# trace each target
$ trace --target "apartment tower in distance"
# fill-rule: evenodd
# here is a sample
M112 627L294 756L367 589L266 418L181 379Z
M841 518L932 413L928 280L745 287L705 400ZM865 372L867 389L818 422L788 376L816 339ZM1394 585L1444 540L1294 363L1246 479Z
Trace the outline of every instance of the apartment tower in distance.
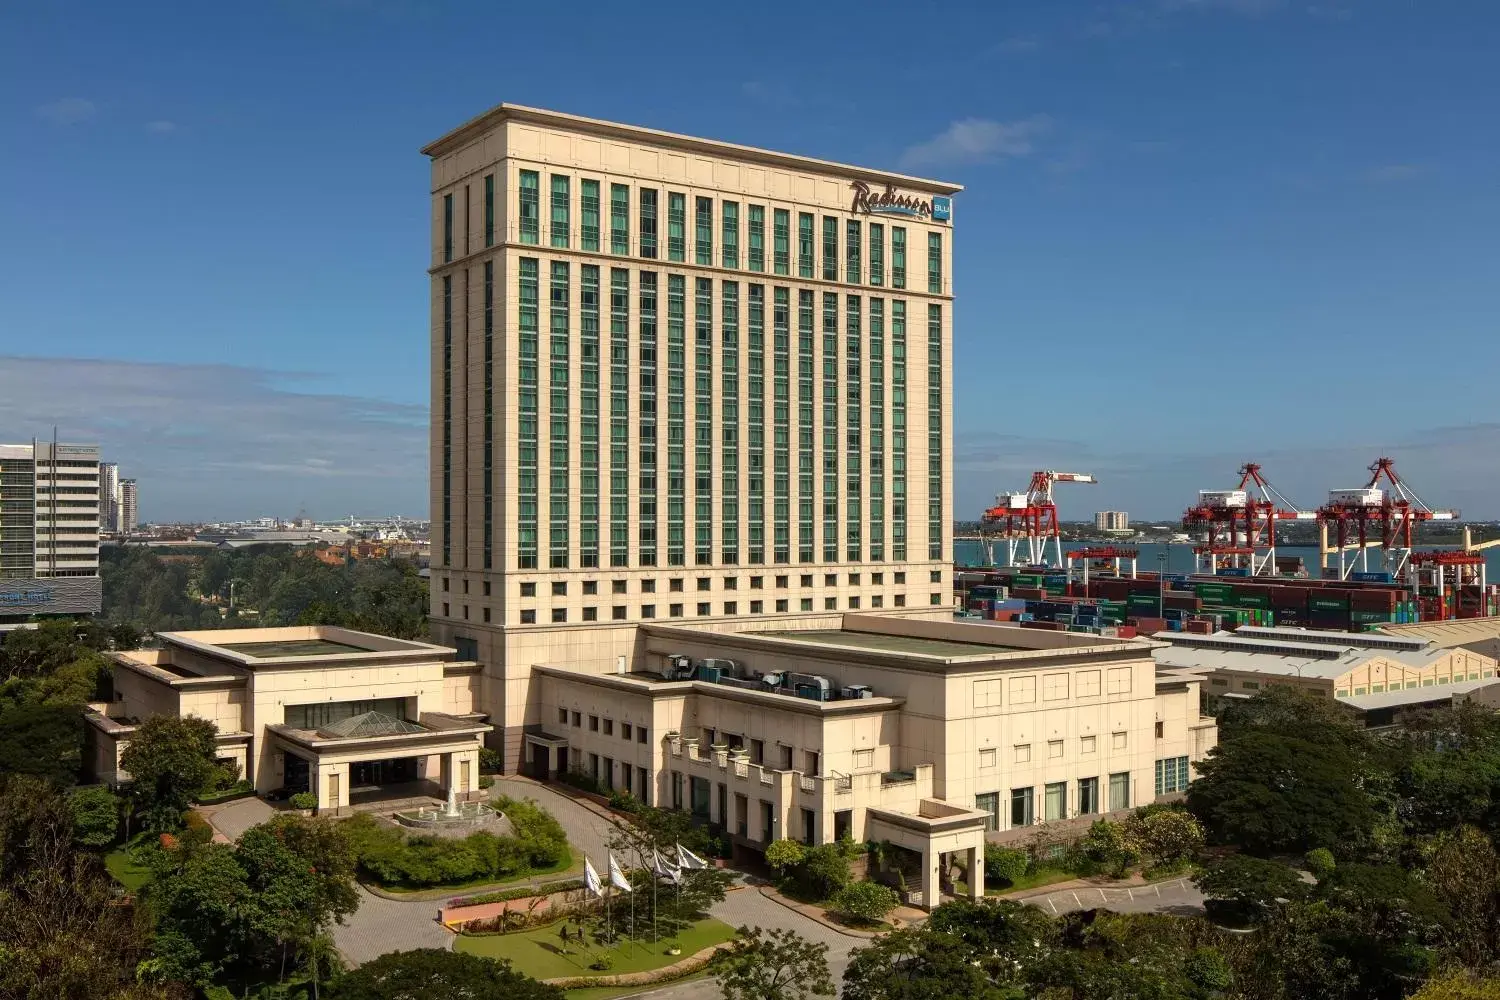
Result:
M0 628L29 620L34 615L98 614L102 606L99 573L100 471L99 446L45 442L16 445L0 444Z
M118 514L115 530L121 534L127 535L134 531L138 524L138 488L136 478L120 479L119 484Z
M120 484L119 467L117 463L101 462L99 466L100 484L100 530L102 534L113 534L119 532L120 492Z
M933 619L951 618L952 197L958 185L531 108L502 104L431 143L432 432L431 436L432 624L434 639L483 664L479 703L489 712L508 772L520 763L523 734L541 726L541 696L531 682L533 666L622 673L647 668L645 626L687 625L723 633L836 628L846 612Z
M1129 531L1129 517L1126 511L1101 511L1094 514L1094 526L1096 530L1113 531Z

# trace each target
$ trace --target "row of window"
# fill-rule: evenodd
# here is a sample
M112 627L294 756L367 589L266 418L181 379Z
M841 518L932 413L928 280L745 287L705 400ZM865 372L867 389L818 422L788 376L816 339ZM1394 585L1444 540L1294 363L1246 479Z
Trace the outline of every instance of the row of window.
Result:
M609 183L607 221L603 214L601 181L583 177L575 190L572 176L554 173L547 176L545 214L543 200L543 177L539 171L519 171L516 239L523 244L623 255L685 263L690 259L697 266L767 272L766 206L731 200L700 196L668 191L665 198L665 238L663 242L662 207L659 189L639 187L632 212L632 188L629 184ZM796 212L796 276L900 289L907 288L908 228L891 224L887 245L887 223ZM790 276L793 268L793 217L789 209L772 208L769 273ZM933 294L943 293L943 237L941 231L927 231L927 291ZM495 176L483 178L483 246L495 246ZM447 194L443 203L443 262L455 260L455 195ZM466 186L463 219L469 219ZM465 232L465 254L470 250L469 234Z
M559 580L550 583L550 595L562 597L569 594L569 581ZM656 593L658 581L652 577L636 581L640 593ZM586 596L599 594L598 580L579 580L582 594ZM537 597L537 582L523 580L520 584L520 597ZM686 578L676 577L667 579L668 592L685 592ZM701 593L713 590L713 577L696 577L695 589ZM740 577L726 576L721 579L722 590L739 590ZM862 586L864 581L864 573L850 572L844 576L848 586ZM749 590L766 590L765 576L752 576L748 578ZM623 594L628 593L628 580L612 580L610 593ZM838 586L841 580L838 573L824 573L823 586ZM790 585L790 575L778 575L773 578L776 589L787 589ZM869 584L877 586L884 584L886 573L873 571L869 576ZM814 574L800 574L799 585L804 588L814 586ZM906 571L896 571L891 574L896 585L906 584ZM941 583L943 574L941 570L930 570L930 583ZM442 586L446 592L449 586L448 578L444 577ZM489 583L485 581L485 595L489 594ZM464 580L464 592L468 594L468 583Z
M610 268L608 373L601 360L601 268L581 264L581 379L575 394L570 379L571 264L550 261L547 411L541 412L540 260L522 257L518 273L518 567L525 570L541 566L541 454L547 454L547 567L600 567L607 539L609 566L630 566L633 538L636 565L687 565L690 538L694 565L722 564L792 562L791 289L772 289L770 379L767 374L765 287L729 281L719 283L719 328L714 329L714 281L693 280L692 395L687 394L687 277L667 275L665 408L659 407L658 274L638 273L635 349L632 353L630 270ZM816 512L815 294L799 289L797 327L797 559L824 562L907 559L906 301L822 293L821 518ZM928 558L943 556L943 306L928 306ZM451 314L444 278L444 526L449 527ZM579 421L578 470L571 468L570 420L576 410ZM665 457L665 534L658 529L661 458ZM890 305L890 379L886 377L886 305ZM576 539L569 526L575 497L581 522ZM747 504L747 535L740 537L741 497ZM639 503L633 512L628 499L633 471ZM486 510L492 508L492 481L485 477ZM740 398L741 360L745 363L747 394ZM602 384L608 374L607 431ZM742 303L746 352L741 353Z
M993 768L998 764L998 748L981 748L978 753L978 765L981 770ZM1032 744L1014 744L1012 749L1014 763L1023 764L1032 762ZM1065 740L1048 740L1046 744L1047 759L1055 760L1064 758ZM1097 752L1097 737L1093 735L1079 737L1079 752L1083 755L1089 755ZM1112 750L1123 750L1127 748L1128 734L1124 731L1118 731L1111 734Z
M1099 776L1076 779L1074 795L1070 804L1067 781L1048 783L1042 786L1042 809L1039 816L1036 807L1036 787L1028 786L1011 789L1009 799L1009 824L1001 826L1001 792L982 793L976 796L975 809L987 814L986 830L1012 829L1029 826L1039 821L1046 822L1098 814L1101 810ZM1130 772L1118 772L1107 776L1108 808L1111 812L1130 808Z
M522 581L519 586L520 597L533 599L538 593L536 581ZM550 590L552 596L569 596L569 580L551 581ZM583 595L587 596L599 594L599 581L595 580L578 581ZM657 593L657 579L648 578L637 581L640 593ZM685 592L685 578L669 578L667 582L669 592ZM628 580L611 580L611 594L628 594ZM848 572L844 578L849 586L863 586L864 575L859 572ZM712 591L712 577L697 577L695 590L702 592ZM750 590L766 589L765 576L751 576L748 581ZM790 575L776 575L773 584L778 590L790 587ZM723 577L722 585L723 590L737 590L740 577ZM885 572L871 572L869 576L869 584L877 586L885 584ZM824 573L823 586L839 586L839 573ZM800 574L799 585L804 588L814 586L814 574ZM898 585L906 584L906 571L894 571L892 575L892 582ZM929 583L942 583L943 570L929 570ZM451 591L451 577L440 577L441 590L446 593ZM481 581L483 596L491 596L491 581ZM469 579L461 579L461 592L466 595L470 593Z
M629 605L615 605L610 608L610 621L632 621ZM658 605L642 604L636 610L636 619L653 619L658 617ZM549 613L551 623L566 623L570 620L568 607L553 607ZM538 620L537 609L521 609L518 613L519 624L536 624ZM865 606L861 595L844 598L843 610L862 611ZM581 609L582 622L596 622L600 620L598 606L586 606ZM730 616L742 614L739 601L724 601L719 614ZM672 603L667 606L667 617L677 618L686 617L686 604ZM766 600L747 601L748 613L754 615L767 613ZM773 613L791 613L791 599L781 598L773 601ZM700 617L715 615L713 602L696 602L696 615ZM822 611L832 612L840 610L839 598L830 596L823 599ZM815 601L811 597L798 599L798 612L813 612ZM869 609L886 608L885 595L869 596ZM892 608L907 608L907 596L903 594L892 595ZM942 606L946 602L943 593L929 594L929 605ZM483 622L491 622L490 608L483 608ZM462 609L462 618L469 619L469 608L466 604ZM443 603L444 617L449 616L449 603Z
M620 738L625 741L633 741L646 745L649 741L649 730L645 727L622 721L619 725ZM587 729L591 732L601 733L606 736L615 736L616 722L610 717L591 714L587 716ZM574 728L583 728L584 716L579 712L560 707L558 711L558 721L560 725L570 725Z

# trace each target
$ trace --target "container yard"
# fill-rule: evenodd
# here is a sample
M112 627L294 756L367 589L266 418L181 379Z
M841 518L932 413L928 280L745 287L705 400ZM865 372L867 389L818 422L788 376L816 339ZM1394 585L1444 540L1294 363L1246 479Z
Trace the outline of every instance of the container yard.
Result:
M1500 587L1471 585L1412 588L1392 582L1384 572L1363 573L1350 580L1252 578L1233 568L1212 576L1139 574L1136 578L1095 576L1086 585L1047 568L1008 567L989 570L961 570L954 575L964 610L987 620L1012 622L1028 627L1087 632L1124 637L1170 630L1204 634L1251 625L1359 632L1409 622L1485 617L1500 614Z
M1012 564L1020 552L1033 557L1031 564L956 568L955 585L964 614L1034 628L1126 636L1171 631L1205 634L1247 626L1273 626L1359 632L1394 624L1485 617L1500 613L1500 594L1487 580L1481 549L1497 543L1465 544L1464 549L1419 551L1413 547L1413 528L1426 520L1457 520L1458 512L1430 508L1396 473L1391 459L1381 458L1369 467L1369 480L1361 487L1329 490L1327 503L1316 511L1300 510L1266 481L1258 464L1246 463L1233 489L1203 490L1183 517L1183 529L1198 533L1193 574L1136 573L1136 551L1127 548L1087 549L1063 554L1051 485L1056 482L1097 482L1089 475L1038 471L1027 494L1003 494L980 521L990 540L983 549L990 560L998 542ZM1276 524L1290 520L1317 521L1321 532L1319 579L1306 578L1299 562L1277 557Z

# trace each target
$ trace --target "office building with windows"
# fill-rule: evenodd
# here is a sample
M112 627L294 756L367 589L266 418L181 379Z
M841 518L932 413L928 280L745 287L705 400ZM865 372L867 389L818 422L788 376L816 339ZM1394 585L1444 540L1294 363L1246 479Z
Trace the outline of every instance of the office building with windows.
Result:
M96 615L102 607L99 573L100 481L99 446L34 442L16 445L0 444L0 626L27 621L34 615Z
M947 618L951 613L952 196L958 185L545 111L502 104L424 148L431 161L432 461L432 625L434 638L485 664L485 691L509 770L517 766L523 728L541 721L528 689L532 665L553 662L631 669L641 657L640 625L663 621L722 630L800 627L848 612Z

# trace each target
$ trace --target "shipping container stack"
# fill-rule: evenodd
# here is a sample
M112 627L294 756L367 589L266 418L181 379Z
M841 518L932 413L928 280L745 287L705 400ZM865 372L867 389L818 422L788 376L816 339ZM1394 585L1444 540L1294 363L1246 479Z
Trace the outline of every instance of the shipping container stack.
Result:
M1294 578L1249 578L1241 571L1225 571L1215 576L1167 575L1163 581L1150 572L1133 579L1107 576L1091 578L1087 589L1050 569L1003 568L981 574L967 573L965 607L989 620L1013 621L1025 626L1116 634L1124 627L1134 634L1174 631L1204 634L1251 625L1359 632L1391 624L1500 614L1500 588L1471 586L1423 587L1416 593L1384 573L1356 573L1347 581Z

